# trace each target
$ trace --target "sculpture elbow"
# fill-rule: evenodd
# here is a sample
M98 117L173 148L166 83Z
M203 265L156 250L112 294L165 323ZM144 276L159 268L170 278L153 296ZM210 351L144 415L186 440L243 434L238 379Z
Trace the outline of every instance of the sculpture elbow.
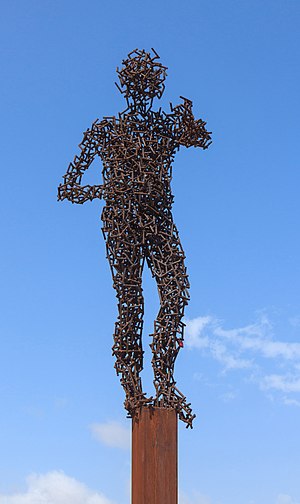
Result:
M73 203L80 203L82 202L78 201L78 197L77 193L72 186L71 186L67 184L60 184L58 188L58 192L57 199L58 201L62 201L66 199L72 202Z

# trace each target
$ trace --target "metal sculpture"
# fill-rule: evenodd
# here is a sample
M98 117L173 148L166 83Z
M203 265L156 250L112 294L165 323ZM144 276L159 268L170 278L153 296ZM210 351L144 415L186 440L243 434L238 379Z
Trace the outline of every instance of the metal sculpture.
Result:
M125 407L131 417L138 413L140 406L156 406L175 409L181 419L191 427L195 417L185 396L177 389L174 377L174 364L179 351L183 345L184 309L189 299L189 282L184 262L185 256L172 215L171 209L174 198L171 191L172 165L176 151L182 146L207 148L211 142L203 120L195 120L192 110L192 101L180 96L182 103L171 108L171 113L152 110L153 99L162 97L167 68L160 63L158 54L152 49L153 54L136 49L122 63L122 69L116 69L121 83L117 87L126 99L127 108L117 116L105 117L101 122L97 119L85 133L80 148L81 152L70 164L58 191L58 199L80 204L98 198L104 198L106 203L102 213L103 232L115 290L118 301L118 318L116 322L112 352L116 359L115 368L126 394ZM150 345L153 354L152 363L154 374L155 397L147 398L142 388L140 373L143 368L143 357L142 336L144 307L142 283L142 273L145 260L157 284L160 301L160 309L154 324L153 340ZM81 185L83 173L87 170L96 156L100 156L103 164L103 185Z

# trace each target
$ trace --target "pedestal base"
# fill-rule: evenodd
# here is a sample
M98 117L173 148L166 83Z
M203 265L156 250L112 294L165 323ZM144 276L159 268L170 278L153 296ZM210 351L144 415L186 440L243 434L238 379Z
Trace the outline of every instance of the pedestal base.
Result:
M177 414L174 409L142 407L139 413L132 421L132 504L178 504L178 437Z

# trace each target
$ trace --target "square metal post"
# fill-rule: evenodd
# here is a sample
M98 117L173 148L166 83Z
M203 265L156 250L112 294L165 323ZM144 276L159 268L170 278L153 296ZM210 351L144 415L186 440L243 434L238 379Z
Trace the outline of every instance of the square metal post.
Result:
M132 504L178 504L178 429L177 414L174 409L150 407L142 407L138 415L135 416L132 421Z

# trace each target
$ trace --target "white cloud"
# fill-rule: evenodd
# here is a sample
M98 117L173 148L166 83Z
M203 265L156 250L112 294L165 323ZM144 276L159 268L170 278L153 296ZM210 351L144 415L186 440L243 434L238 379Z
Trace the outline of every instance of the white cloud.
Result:
M300 359L300 343L295 343L276 341L272 340L270 334L270 324L266 322L265 318L259 322L259 323L236 329L230 330L225 330L220 327L216 327L214 334L226 339L239 346L241 350L246 351L247 350L260 353L263 356L267 358L275 358L279 357L289 360Z
M223 402L227 403L232 401L236 398L237 394L236 392L230 391L221 395L220 397L223 401Z
M276 504L300 504L299 500L295 500L290 496L286 494L280 494L277 499Z
M225 329L221 321L214 316L205 316L186 320L186 346L200 351L205 355L209 355L221 364L224 372L232 370L251 370L250 380L258 384L261 389L265 391L275 390L282 394L300 394L300 343L279 340L274 337L272 324L266 315L261 315L255 323L231 329ZM285 396L282 400L285 405L296 405L297 399Z
M179 498L179 504L213 504L210 498L206 496L202 495L198 493L194 494L192 497L182 493L180 493Z
M193 495L188 495L181 493L180 492L179 499L179 504L213 504L212 500L207 496L197 493L193 493ZM299 498L295 500L295 499L289 495L287 494L280 494L277 496L276 503L274 504L300 504ZM248 504L255 504L253 500ZM222 503L217 503L220 504Z
M252 366L251 361L244 359L238 358L228 351L225 345L217 341L213 341L210 346L211 352L214 358L218 361L224 366L225 370L236 369L241 369L248 368Z
M295 392L300 392L300 377L298 376L297 376L273 374L264 376L261 382L261 387L266 390L275 389L286 393Z
M242 369L251 367L251 361L246 359L240 358L237 352L229 351L228 347L224 344L218 336L218 329L220 328L219 321L215 318L211 316L205 316L201 317L198 317L194 319L185 319L186 327L186 347L209 351L215 360L219 361L223 366L225 370L234 369Z
M256 323L241 327L232 329L224 329L217 318L209 316L205 316L186 320L186 343L188 347L201 349L206 348L212 348L212 341L221 340L225 342L239 352L248 351L255 352L266 358L281 358L287 360L300 360L300 343L277 341L273 339L272 330L272 326L269 320L266 316L262 316Z
M67 476L62 472L54 471L44 474L32 474L27 479L27 489L25 493L21 493L9 495L0 495L0 504L114 504L102 494L90 490L87 486L73 478Z
M298 400L286 397L283 397L283 403L286 405L291 406L295 406L300 407L300 401L298 401Z
M204 331L208 328L209 329L214 321L213 317L207 316L199 317L192 319L185 319L186 327L186 346L192 347L200 349L209 347L210 342L208 337L204 335Z
M130 449L130 430L122 425L120 422L114 421L109 421L105 423L94 423L89 426L91 432L94 438L104 444L108 446L113 447L124 449Z

